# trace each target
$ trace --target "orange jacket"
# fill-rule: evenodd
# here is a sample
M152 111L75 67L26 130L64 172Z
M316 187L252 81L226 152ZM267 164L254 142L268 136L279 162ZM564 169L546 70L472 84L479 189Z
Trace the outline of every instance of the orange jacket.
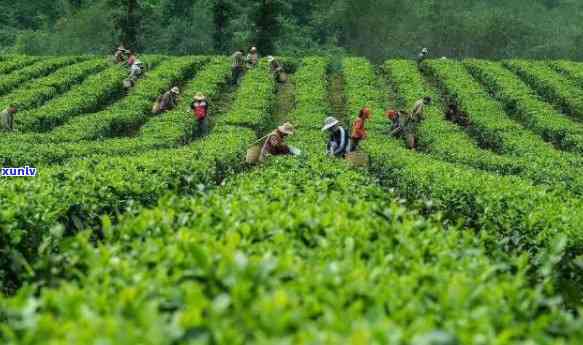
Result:
M366 139L367 135L367 130L366 132L365 124L366 120L364 118L358 117L353 124L351 138L356 139Z

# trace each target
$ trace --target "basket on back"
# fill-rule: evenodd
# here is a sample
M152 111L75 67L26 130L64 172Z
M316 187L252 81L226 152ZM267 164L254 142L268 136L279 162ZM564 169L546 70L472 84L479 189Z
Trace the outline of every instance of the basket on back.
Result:
M261 152L261 146L259 145L255 145L248 148L246 156L246 163L253 164L254 164L260 161L259 160Z
M346 154L345 158L351 166L356 167L367 167L369 163L369 159L368 154L365 153L361 151L355 151Z

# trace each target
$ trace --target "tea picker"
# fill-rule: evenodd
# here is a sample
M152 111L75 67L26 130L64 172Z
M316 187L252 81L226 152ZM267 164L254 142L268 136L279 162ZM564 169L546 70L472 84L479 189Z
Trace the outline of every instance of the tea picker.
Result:
M280 62L272 56L268 56L267 59L270 65L270 69L273 76L276 81L280 83L284 83L287 82L288 77L284 70L284 69Z
M0 113L0 130L7 131L13 131L14 129L14 118L17 111L17 109L15 105L9 105L5 110Z
M297 148L289 146L285 143L287 137L294 134L295 130L292 124L288 122L286 122L267 135L259 139L255 142L252 145L248 150L246 160L249 163L264 162L269 156L288 155L298 156L302 154L302 151ZM263 142L263 146L255 145L261 142Z
M327 117L325 121L324 125L321 130L330 134L326 149L326 154L333 157L344 157L348 150L350 141L349 138L348 133L344 127L340 124L339 120L334 117Z
M416 133L417 127L424 117L425 107L431 104L433 98L427 96L417 101L416 102L412 111L408 116L402 116L401 124L407 143L408 148L412 149L416 148Z
M170 90L166 92L161 96L157 99L153 107L152 112L155 114L157 114L174 109L177 105L177 99L180 93L179 88L175 86Z

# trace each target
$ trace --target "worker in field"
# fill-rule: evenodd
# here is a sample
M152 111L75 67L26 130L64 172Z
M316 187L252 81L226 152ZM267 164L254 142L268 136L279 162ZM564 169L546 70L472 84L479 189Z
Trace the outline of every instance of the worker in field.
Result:
M346 129L340 124L339 120L334 117L327 117L321 130L324 132L328 132L330 136L327 145L326 151L328 156L337 157L344 157L348 150L350 142L348 133Z
M141 77L143 73L145 68L143 62L138 59L134 61L134 62L130 67L130 73L128 78L124 82L124 86L129 89L135 85L140 77Z
M289 135L293 135L295 131L293 125L287 122L277 128L267 136L260 153L259 160L264 161L267 157L271 156L282 155L298 155L300 154L299 150L289 146L284 142Z
M248 54L246 58L246 64L248 69L252 69L252 68L256 67L259 61L259 56L256 47L251 47Z
M417 59L417 63L420 64L428 57L429 51L427 48L423 48L419 54L418 53Z
M407 143L408 148L412 149L416 149L416 132L418 124L423 120L424 116L425 107L430 105L433 99L429 96L427 96L415 102L413 110L406 116L402 116L401 126L403 130Z
M267 60L270 66L270 70L275 80L279 82L283 83L288 80L287 79L287 75L286 75L283 67L279 61L272 56L267 56Z
M398 136L401 132L402 130L400 124L400 119L402 115L403 112L399 110L388 110L386 113L387 117L391 123L391 126L389 132L391 136Z
M458 124L462 126L466 127L470 124L469 123L467 116L464 112L459 109L457 102L453 101L448 102L448 107L446 113L446 119L450 121Z
M367 120L371 118L371 113L368 107L365 107L361 109L357 118L353 123L350 141L350 147L349 151L352 152L356 151L361 141L367 138L367 131L365 125Z
M131 67L137 60L137 56L134 52L130 50L128 54L129 55L127 60L127 64L131 69Z
M3 131L13 131L14 129L14 118L17 111L17 109L15 105L9 105L5 110L0 113L0 129Z
M116 64L123 64L127 60L129 51L122 45L120 45L117 49L114 55L114 60Z
M168 111L174 109L177 105L177 99L180 93L179 88L175 86L170 90L166 92L158 99L157 103L154 107L153 112L157 114Z
M244 73L245 67L245 61L244 54L242 50L237 50L232 56L232 85L238 85Z
M209 124L208 126L208 114L209 104L206 97L203 93L199 92L193 97L193 101L191 104L191 110L197 122L197 126L196 128L198 136L206 136L208 133Z

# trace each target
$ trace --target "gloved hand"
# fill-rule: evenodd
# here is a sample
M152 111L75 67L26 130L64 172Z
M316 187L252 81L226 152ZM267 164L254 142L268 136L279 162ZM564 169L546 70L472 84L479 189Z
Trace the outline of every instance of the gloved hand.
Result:
M289 147L290 151L291 154L295 156L297 156L301 155L302 151L297 148L293 147Z

